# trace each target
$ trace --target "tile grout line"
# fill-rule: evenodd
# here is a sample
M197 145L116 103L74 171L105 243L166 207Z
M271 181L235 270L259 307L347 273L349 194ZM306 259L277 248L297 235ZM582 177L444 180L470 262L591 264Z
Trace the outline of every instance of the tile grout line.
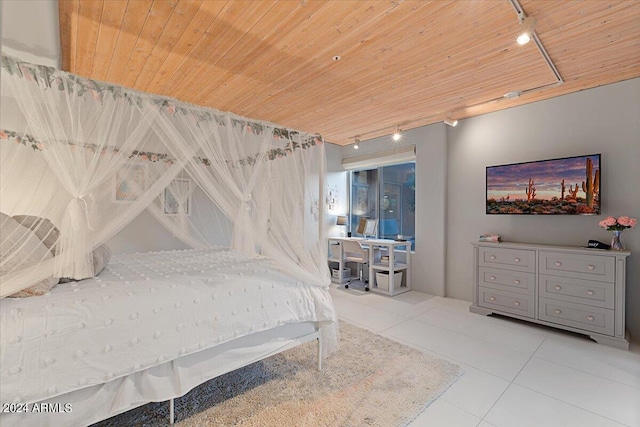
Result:
M581 411L587 412L615 423L621 426L630 427L634 427L632 426L613 419L609 417L595 412L589 409L584 408L563 400L531 388L521 384L514 384L537 394L539 394L546 397L562 403L577 409Z
M481 420L485 421L486 417L500 400L501 400L504 395L511 387L516 379L531 360L535 354L546 341L549 336L545 336L541 343L537 347L536 349L527 360L509 383L509 384L505 389L495 401L483 416ZM518 385L520 384L515 384Z
M616 380L600 375L587 371L580 369L543 357L537 356L538 360L543 360L549 363L562 367L566 368L592 376L600 378L606 380L628 387L635 389L640 391L640 386L635 386ZM597 345L602 345L601 343Z
M452 329L416 319L416 321L429 326L441 329L445 331L455 333L462 336L484 342L493 346L502 348L519 353L526 355L530 354L525 351L515 349L504 345L491 342L473 335L460 332L454 329ZM542 341L543 342L546 340L547 336L546 333ZM540 346L538 346L531 354L535 353Z

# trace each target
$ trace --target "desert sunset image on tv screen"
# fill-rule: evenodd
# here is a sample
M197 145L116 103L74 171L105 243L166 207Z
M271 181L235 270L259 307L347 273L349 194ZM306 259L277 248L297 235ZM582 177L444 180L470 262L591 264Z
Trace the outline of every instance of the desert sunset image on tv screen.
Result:
M573 214L600 214L600 154L590 155L488 167L486 171L486 214L533 214L544 215Z

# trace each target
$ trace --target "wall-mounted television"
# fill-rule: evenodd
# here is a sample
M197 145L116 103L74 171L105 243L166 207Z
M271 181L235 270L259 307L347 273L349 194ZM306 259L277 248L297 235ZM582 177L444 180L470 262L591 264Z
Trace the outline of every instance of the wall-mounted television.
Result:
M601 154L586 155L486 167L486 214L547 215L599 215L601 211Z

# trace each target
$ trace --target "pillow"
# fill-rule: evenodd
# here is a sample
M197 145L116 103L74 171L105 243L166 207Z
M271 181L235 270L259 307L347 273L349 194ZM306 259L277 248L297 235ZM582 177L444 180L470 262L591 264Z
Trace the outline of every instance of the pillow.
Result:
M14 272L18 266L20 270L31 267L35 267L41 262L53 257L49 249L43 244L35 233L28 228L23 226L14 219L0 212L0 278L5 275ZM9 297L26 297L45 294L58 283L58 278L51 277L33 284L25 289L11 295Z
M97 276L108 264L111 258L112 253L109 247L105 244L102 244L93 251L93 260L94 276Z
M59 231L49 219L26 215L16 215L12 217L14 219L23 226L31 229L42 242L51 252L55 257L55 245L59 236Z
M101 244L92 252L94 276L97 276L108 264L111 258L112 253L109 247L105 244ZM70 282L77 281L76 279L68 278L61 278L59 283L66 283Z

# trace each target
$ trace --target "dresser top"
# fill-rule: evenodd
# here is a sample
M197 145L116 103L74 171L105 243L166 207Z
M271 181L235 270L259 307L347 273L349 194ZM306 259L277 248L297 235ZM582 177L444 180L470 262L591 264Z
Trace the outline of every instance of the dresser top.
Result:
M549 250L559 252L582 253L594 255L626 257L631 255L631 251L616 251L570 246L554 245L532 244L528 243L506 242L495 243L493 242L471 242L472 245L476 247L482 246L483 247L490 247L510 249Z

